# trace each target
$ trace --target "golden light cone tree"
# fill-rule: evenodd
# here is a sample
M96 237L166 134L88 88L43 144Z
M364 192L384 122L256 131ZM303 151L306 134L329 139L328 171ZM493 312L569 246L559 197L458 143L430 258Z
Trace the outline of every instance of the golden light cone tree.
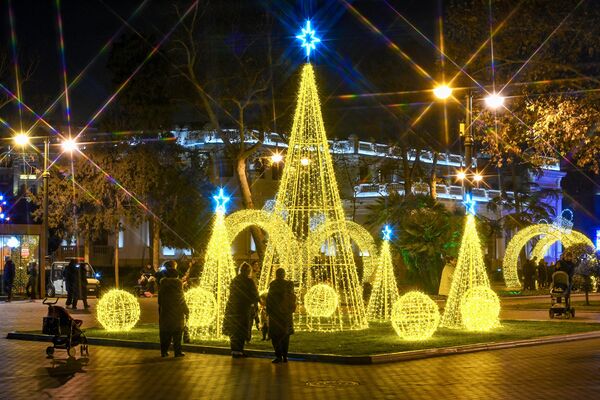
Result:
M275 270L281 266L287 269L289 278L300 283L300 305L306 291L316 284L323 283L330 285L338 294L339 306L330 318L312 317L300 311L299 329L330 331L361 329L368 327L361 287L355 265L350 238L348 232L323 121L313 67L309 64L304 64L293 124L280 185L272 212L285 220L298 240L301 249L295 260L288 260L287 265L279 262L275 252L267 248L260 284L261 290L265 290L268 284L274 277ZM323 244L324 254L320 250L315 254L310 238L310 234L322 226L327 226L326 240Z
M384 240L381 247L379 260L375 274L371 296L368 303L367 314L369 320L390 321L393 306L400 297L398 291L396 279L394 273L390 245L388 240Z
M449 293L440 325L444 327L456 329L464 328L461 313L461 302L464 295L469 289L479 286L490 287L489 281L486 270L480 242L476 228L476 224L474 215L468 213L466 220L456 267L453 276Z
M229 295L229 290L230 284L235 275L236 271L231 252L231 246L224 218L225 211L223 206L218 205L215 215L213 228L211 236L207 246L203 272L200 278L199 287L204 289L213 294L215 299L215 318L211 324L197 332L197 336L207 339L222 339L224 336L222 332L222 327L225 309ZM212 312L210 309L206 312Z

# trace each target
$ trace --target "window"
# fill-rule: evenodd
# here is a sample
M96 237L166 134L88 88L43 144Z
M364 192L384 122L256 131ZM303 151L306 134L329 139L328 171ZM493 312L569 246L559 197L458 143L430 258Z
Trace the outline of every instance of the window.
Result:
M121 229L118 233L118 246L119 248L123 248L124 246L124 231L121 231Z
M257 251L256 246L256 244L252 235L251 233L250 238L250 250L251 252L255 252Z
M165 247L163 247L162 250L162 254L165 256L174 256L175 254L175 248Z
M187 256L191 256L192 254L192 250L190 249L183 249L183 254Z

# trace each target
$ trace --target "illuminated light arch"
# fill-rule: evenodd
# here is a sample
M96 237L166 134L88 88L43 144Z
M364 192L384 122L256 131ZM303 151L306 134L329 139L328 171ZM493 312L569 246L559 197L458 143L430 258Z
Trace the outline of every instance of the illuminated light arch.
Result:
M362 254L368 252L369 256L363 256L363 281L369 282L372 280L378 257L378 252L377 247L373 238L369 231L362 226L352 221L345 221L345 228L348 233L350 239L357 247ZM309 235L307 244L307 253L311 256L318 255L323 245L330 238L340 229L336 223L326 222Z
M536 224L527 227L521 230L511 239L506 248L503 263L503 273L505 284L507 288L521 288L521 283L518 276L518 263L519 255L523 247L533 238L542 235L546 235L541 241L543 246L535 252L536 256L542 253L543 247L549 248L548 242L551 244L557 241L563 240L568 236L580 243L588 243L593 246L592 242L584 235L575 231L568 232L557 228L556 226L548 224Z
M581 233L576 231L572 231L567 233L563 233L559 238L553 235L548 235L541 238L534 247L531 254L531 259L537 261L543 259L552 245L559 241L563 244L564 247L568 249L569 247L580 244L584 244L591 247L594 247L593 242L588 237Z
M268 244L265 251L273 257L276 252L280 261L280 265L288 270L288 279L294 280L296 274L295 267L296 263L294 259L299 253L299 247L291 229L283 219L278 216L263 210L248 209L234 212L227 217L225 222L231 244L237 236L243 231L252 226L257 226L266 232L268 236ZM262 270L259 287L265 290L274 276L274 271L266 271Z

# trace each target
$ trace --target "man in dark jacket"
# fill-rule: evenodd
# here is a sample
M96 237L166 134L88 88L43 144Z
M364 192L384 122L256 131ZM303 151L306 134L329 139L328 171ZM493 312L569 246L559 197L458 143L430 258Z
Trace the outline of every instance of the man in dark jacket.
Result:
M230 345L233 358L245 357L244 350L244 344L251 339L251 333L253 317L255 308L259 300L259 296L257 288L254 282L250 276L251 266L244 262L240 267L239 273L232 281L230 285L230 294L226 305L223 326L223 334L230 336Z
M76 290L75 290L76 294L73 300L73 308L76 308L77 302L80 298L83 302L85 310L89 308L87 300L87 294L88 290L87 285L87 263L79 263L76 268L76 284L75 282Z
M66 307L73 305L73 309L77 309L76 305L77 301L77 294L75 293L77 278L76 261L73 259L71 259L68 264L63 271L63 281L64 281L67 293Z
M170 260L165 263L165 277L161 279L158 295L159 319L159 332L162 357L167 357L169 347L172 340L175 357L182 357L185 355L182 351L181 346L183 332L185 325L185 319L189 314L189 310L185 301L182 282L178 277L177 262Z
M16 271L15 265L12 260L10 256L5 256L5 261L3 275L3 280L5 291L7 295L7 302L10 302L12 299L12 289L14 282Z
M285 279L285 271L282 267L276 270L276 279L270 283L267 299L267 313L269 317L269 332L276 357L272 362L275 363L287 362L287 359L290 335L294 333L293 322L293 315L296 305L296 297L294 293L294 287L292 282Z

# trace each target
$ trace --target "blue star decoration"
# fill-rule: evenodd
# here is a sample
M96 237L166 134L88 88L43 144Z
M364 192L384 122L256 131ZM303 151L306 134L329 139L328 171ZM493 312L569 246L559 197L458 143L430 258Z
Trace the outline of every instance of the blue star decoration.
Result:
M465 210L467 214L475 215L475 202L473 198L472 193L466 193L464 197L463 204L465 206Z
M295 37L302 42L301 46L305 48L306 53L306 57L309 58L311 51L316 49L316 43L320 43L321 40L315 35L315 31L311 27L310 20L306 20L306 27L301 29L301 33Z
M389 225L385 225L382 231L383 239L386 241L390 241L391 239L392 234L392 230L390 226Z
M215 211L218 212L225 213L226 209L226 203L230 201L230 197L229 196L225 196L223 188L220 188L218 194L218 195L213 196L213 198L216 202L216 206Z

